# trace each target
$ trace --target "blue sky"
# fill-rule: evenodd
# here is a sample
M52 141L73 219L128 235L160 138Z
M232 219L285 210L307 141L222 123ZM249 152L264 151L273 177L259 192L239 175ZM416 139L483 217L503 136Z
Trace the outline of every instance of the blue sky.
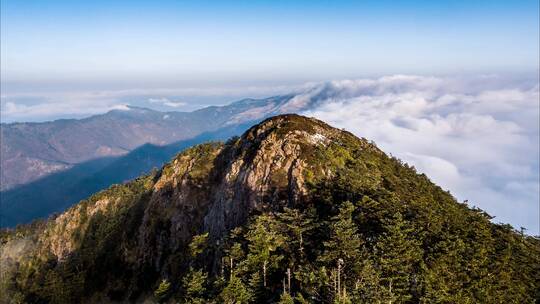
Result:
M215 1L32 1L2 0L2 80L7 90L19 84L46 87L118 87L178 85L201 86L235 83L268 84L323 80L399 73L446 74L485 72L515 72L538 68L538 1L369 1Z

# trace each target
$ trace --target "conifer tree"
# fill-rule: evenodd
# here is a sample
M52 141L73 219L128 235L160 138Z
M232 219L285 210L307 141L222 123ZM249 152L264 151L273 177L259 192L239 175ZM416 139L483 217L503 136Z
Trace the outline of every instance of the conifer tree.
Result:
M389 302L405 302L411 300L414 288L416 283L415 280L418 272L422 251L417 240L411 234L415 231L403 218L399 212L394 214L393 218L383 220L385 232L381 236L376 245L377 261L381 271L381 278L386 290L386 296Z
M361 261L362 265L355 282L354 283L354 287L351 291L351 298L354 303L376 303L382 299L383 291L381 287L380 275L377 269L375 269L374 264L366 253L362 255L366 257Z
M206 303L205 297L207 290L206 286L208 275L204 272L200 270L195 270L191 268L187 275L183 278L182 282L182 286L185 293L184 299L184 303L189 304L202 304Z
M294 300L292 296L288 293L286 292L282 293L282 294L278 303L281 304L294 304Z
M245 242L244 230L240 227L236 227L230 231L229 235L225 237L224 242L223 251L224 255L222 257L221 274L223 278L230 279L233 275L236 270L239 263L244 259L245 255L244 249L242 244L246 243Z
M254 223L251 225L246 237L249 243L248 244L249 249L248 258L250 264L254 264L259 266L262 272L263 286L267 287L267 274L271 265L270 262L277 262L278 257L272 255L276 250L279 247L283 246L284 239L280 234L277 228L277 224L275 219L272 215L264 214L257 217Z
M166 299L169 295L171 284L168 280L164 279L160 282L160 283L158 287L154 292L154 296L155 296L159 303L161 303L166 300Z
M229 274L228 276L230 279L233 275L235 270L236 264L240 263L240 262L244 257L244 252L240 243L234 243L229 248L225 250L226 255L222 262L229 270Z
M345 202L340 208L338 214L331 218L330 227L330 239L324 243L325 252L320 259L333 269L333 288L335 295L334 299L341 300L344 287L353 283L360 267L360 255L363 242L358 233L356 225L353 220L353 214L355 207L351 202Z
M220 294L220 298L223 304L246 304L250 302L253 296L251 292L247 289L243 282L236 276L232 276L227 285Z
M316 227L314 209L304 210L285 208L283 212L278 214L278 218L281 228L282 233L287 236L286 248L289 255L299 255L301 259L305 257L306 235Z
M355 266L360 257L361 248L363 243L358 233L356 225L353 220L353 214L355 207L351 202L346 202L340 207L338 215L331 218L330 229L331 235L329 240L324 243L325 251L322 260L336 264L339 259L343 259L344 263L349 267Z
M206 249L209 234L207 231L206 233L194 236L191 243L189 245L189 250L192 257L196 257L200 254Z

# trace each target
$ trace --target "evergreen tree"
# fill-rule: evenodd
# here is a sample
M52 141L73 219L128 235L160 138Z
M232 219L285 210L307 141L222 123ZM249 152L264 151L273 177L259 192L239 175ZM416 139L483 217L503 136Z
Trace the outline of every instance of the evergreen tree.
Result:
M232 277L235 271L236 264L240 263L244 257L245 256L244 252L240 243L235 243L231 246L225 251L226 255L222 262L225 266L224 269L227 268L229 269L229 273L228 278ZM224 272L223 275L225 275Z
M298 293L294 299L296 303L301 304L309 304L310 302L304 298L304 296L300 293Z
M287 241L285 244L287 253L291 256L299 255L302 260L305 257L306 235L318 226L315 222L315 210L311 209L304 211L297 209L284 208L284 212L277 214L282 233L287 237Z
M466 274L462 273L458 270L464 261L465 251L467 250L466 245L463 240L450 237L447 239L439 242L431 248L432 251L439 252L428 264L424 266L423 274L422 278L423 294L420 300L423 303L452 303L462 301L474 302L474 298L466 292L464 284L469 280Z
M250 273L246 273L243 277L247 277L248 279L247 285L252 294L252 300L256 302L263 301L267 295L268 294L266 289L260 287L263 286L262 272L257 269L256 269Z
M315 267L313 262L309 263L298 265L297 269L294 274L296 280L298 284L298 287L296 291L297 297L303 293L307 298L312 299L322 299L324 289L331 284L326 267L323 266L319 268Z
M205 297L207 292L206 285L208 277L207 273L200 270L195 270L191 268L187 275L183 278L182 282L182 286L185 293L184 299L184 303L189 304L201 304L206 303Z
M402 217L401 213L397 213L390 219L384 219L384 227L385 231L377 242L376 247L377 261L381 271L381 279L386 290L386 296L389 302L405 302L411 300L418 282L418 275L422 253L419 242L414 238L413 234L414 230Z
M281 304L294 304L294 300L292 296L288 293L286 292L282 293L282 294L278 303Z
M306 270L302 266L309 263L306 251L306 247L311 248L313 247L309 239L318 225L316 221L315 209L304 210L285 208L283 212L277 214L277 218L280 232L286 241L283 244L283 251L284 263L287 267L286 272L286 284L287 290L290 294L295 286L302 289L310 288L303 283L309 283L295 278L304 274L300 273Z
M245 244L245 238L243 229L240 227L236 227L230 231L229 235L224 238L223 246L223 250L224 254L221 260L221 276L225 279L226 276L229 280L233 276L238 264L244 259L245 255L244 249L242 244Z
M272 254L277 250L277 248L282 246L285 240L280 234L277 228L277 223L274 217L268 214L264 214L257 217L247 233L246 238L248 241L249 252L247 258L249 264L256 265L260 267L262 274L263 286L267 287L267 275L270 268L272 266L279 260L279 257Z
M362 266L354 284L354 289L351 290L351 296L352 302L357 303L376 303L383 298L383 291L381 287L380 274L377 269L375 269L374 264L368 257L361 262Z
M330 224L330 239L324 242L324 246L325 250L322 259L323 261L335 264L341 258L350 270L357 266L357 262L359 261L361 249L363 242L357 231L357 227L353 220L353 212L355 211L355 207L351 202L346 202L340 207L338 215L332 217Z
M343 290L348 284L351 288L360 269L361 255L360 255L363 243L358 233L356 225L353 220L353 214L355 207L351 202L346 202L340 208L337 215L331 218L330 227L330 239L324 243L324 253L321 257L321 261L325 262L333 270L332 273L333 288L335 296L334 298L341 301L343 297Z
M164 302L169 295L171 284L168 280L164 279L160 282L160 283L158 287L154 292L154 295L158 302L160 303Z
M189 250L192 257L196 257L200 254L206 249L207 245L208 237L209 233L207 231L206 233L194 236L191 243L189 245Z
M220 298L223 304L246 304L250 302L253 296L251 292L247 289L243 282L236 276L232 276L227 285L220 294Z

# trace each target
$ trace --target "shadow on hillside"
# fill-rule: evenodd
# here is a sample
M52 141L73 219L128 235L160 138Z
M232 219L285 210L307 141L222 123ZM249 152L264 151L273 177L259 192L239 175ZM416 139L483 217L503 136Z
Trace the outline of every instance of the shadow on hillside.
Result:
M179 152L191 146L209 141L225 140L232 136L240 134L257 122L250 122L243 124L222 128L216 131L203 133L193 138L176 142L165 146L158 146L150 144L142 145L124 156L99 158L79 164L70 169L49 175L26 185L21 186L0 193L0 227L10 227L20 224L27 223L35 219L47 217L55 213L63 211L72 205L96 192L104 189L115 183L121 183L132 179L142 174L150 172L154 168L159 168Z

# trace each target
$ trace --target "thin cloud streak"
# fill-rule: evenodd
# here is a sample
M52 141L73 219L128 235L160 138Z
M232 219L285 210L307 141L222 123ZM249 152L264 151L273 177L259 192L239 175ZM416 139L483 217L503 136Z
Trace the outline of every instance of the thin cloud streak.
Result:
M153 104L161 104L169 107L176 108L185 106L188 104L185 102L177 101L173 101L167 98L163 97L161 98L149 98L148 101L149 102Z

